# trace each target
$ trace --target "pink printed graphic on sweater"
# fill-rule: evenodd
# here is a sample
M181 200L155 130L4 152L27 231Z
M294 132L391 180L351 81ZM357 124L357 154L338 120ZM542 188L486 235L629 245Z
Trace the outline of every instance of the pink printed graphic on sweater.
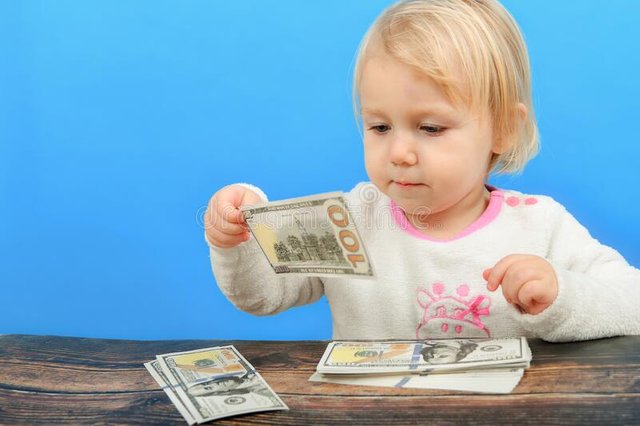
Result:
M447 294L444 283L437 282L431 285L431 290L423 288L418 290L417 301L423 309L423 316L416 330L416 339L463 337L467 338L480 337L490 337L490 333L480 317L489 315L491 302L490 298L484 295L471 295L468 285L462 284L457 287L454 295Z
M533 197L528 197L521 200L521 198L515 196L511 196L507 198L506 198L505 202L511 207L515 207L520 205L521 201L524 205L528 206L537 204L538 202L537 198Z

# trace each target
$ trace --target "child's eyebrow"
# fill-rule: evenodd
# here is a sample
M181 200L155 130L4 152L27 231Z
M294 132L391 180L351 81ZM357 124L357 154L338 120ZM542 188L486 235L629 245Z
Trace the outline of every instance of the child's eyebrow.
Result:
M452 108L443 106L441 107L417 108L411 111L411 116L453 116L458 115L459 112ZM361 115L366 114L371 115L384 116L386 115L382 110L374 108L367 108L365 107L361 109Z
M384 113L377 109L365 108L361 108L360 114L380 115L384 115Z

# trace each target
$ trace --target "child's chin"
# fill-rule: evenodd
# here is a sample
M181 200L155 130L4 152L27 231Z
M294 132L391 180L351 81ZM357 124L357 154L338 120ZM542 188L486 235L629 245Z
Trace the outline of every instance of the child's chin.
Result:
M422 217L426 218L428 216L432 213L432 209L427 206L425 202L421 202L418 200L407 200L406 198L398 197L397 198L391 197L396 203L405 213L407 215L418 217Z

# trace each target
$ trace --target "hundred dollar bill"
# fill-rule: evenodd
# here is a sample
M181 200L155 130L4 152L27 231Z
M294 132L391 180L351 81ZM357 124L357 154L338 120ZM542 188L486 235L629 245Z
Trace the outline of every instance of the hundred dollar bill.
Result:
M349 385L423 389L441 389L481 393L491 393L506 394L512 392L520 381L524 373L524 368L483 369L468 371L440 373L436 374L405 374L383 375L338 375L334 374L330 375L315 373L308 379L313 382L322 382Z
M220 346L190 351L157 355L157 361L177 399L194 418L197 424L225 417L248 413L275 410L289 410L286 405L244 357L232 346Z
M365 278L374 278L374 269L342 192L331 193L243 207L242 211L252 234L258 243L272 267L277 274L298 274L308 276L347 276Z
M194 415L186 408L185 404L170 383L159 364L160 363L156 360L144 364L144 365L148 371L165 392L172 402L189 425L193 425L197 423Z
M468 370L482 368L525 368L530 365L531 353L525 337L509 339L447 339L416 341L399 341L377 342L368 341L354 342L333 342L329 344L317 367L317 372L324 374L384 374L437 372L457 370Z

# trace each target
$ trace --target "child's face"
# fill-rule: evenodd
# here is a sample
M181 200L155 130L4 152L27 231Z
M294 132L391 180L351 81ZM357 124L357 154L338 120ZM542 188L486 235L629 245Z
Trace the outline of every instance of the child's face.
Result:
M384 193L396 202L410 218L410 214L446 214L462 207L471 208L470 202L484 202L484 181L493 150L492 124L488 114L475 113L455 108L438 85L432 79L420 74L413 68L403 64L384 54L369 57L363 69L360 86L366 167L370 180Z

